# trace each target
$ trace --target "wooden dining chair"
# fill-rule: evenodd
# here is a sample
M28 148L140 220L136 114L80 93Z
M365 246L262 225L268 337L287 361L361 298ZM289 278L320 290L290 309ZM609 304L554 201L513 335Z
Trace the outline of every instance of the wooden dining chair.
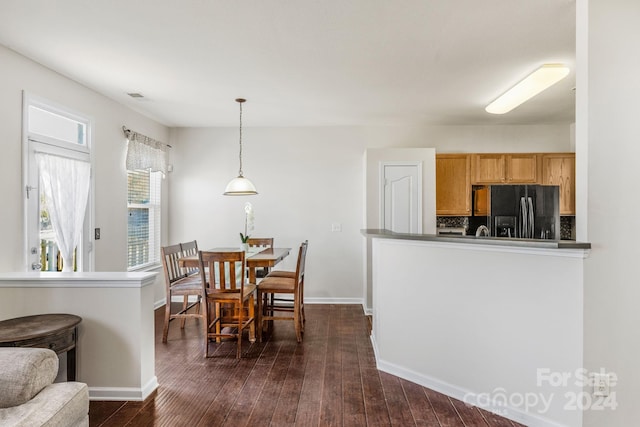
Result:
M256 285L248 283L246 276L246 263L244 251L221 252L199 251L198 256L200 283L206 322L204 338L205 338L205 357L209 357L209 343L213 338L217 341L225 337L233 337L237 339L237 351L236 358L241 358L241 351L242 337L244 329L249 328L249 338L250 342L255 342L255 297Z
M297 341L301 343L304 330L303 308L302 293L301 292L305 274L305 263L308 244L305 240L300 246L296 266L296 271L292 277L274 276L268 276L258 284L258 339L262 342L264 326L264 323L279 320L286 320L293 321L296 335ZM285 306L278 304L278 300L269 297L276 294L291 294L293 298L292 305ZM276 312L288 312L292 315L277 315Z
M300 313L302 324L302 331L304 332L305 317L304 306L304 273L302 279L299 286L300 300ZM278 270L272 270L266 277L273 277L296 278L296 271ZM271 297L272 303L283 304L289 304L290 309L293 305L293 300L290 298L275 297L277 296L273 295ZM302 243L308 248L308 240L306 240ZM305 258L303 261L303 272L304 270L304 263L306 259L306 248L305 250Z
M274 238L249 238L247 241L248 247L269 248L274 248ZM256 278L264 278L270 271L270 267L264 267L256 269Z
M181 328L184 329L186 318L200 318L204 319L204 314L200 311L201 290L200 279L198 275L193 273L192 269L186 269L179 266L178 260L184 256L181 243L160 248L164 273L166 294L165 315L162 342L166 344L168 335L169 327L170 322L175 319L181 319ZM183 296L183 305L181 310L172 314L171 303L173 296ZM196 301L189 304L189 296L196 296ZM187 245L188 249L193 244L197 245L195 241ZM195 305L195 312L188 312L194 307Z

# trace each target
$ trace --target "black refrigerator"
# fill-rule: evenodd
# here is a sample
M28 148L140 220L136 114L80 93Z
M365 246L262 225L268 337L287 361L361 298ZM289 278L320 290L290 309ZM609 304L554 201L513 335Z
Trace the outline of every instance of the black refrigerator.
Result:
M536 239L543 239L560 240L559 190L559 186L527 185L495 185L489 187L489 204L490 208L489 227L491 236Z

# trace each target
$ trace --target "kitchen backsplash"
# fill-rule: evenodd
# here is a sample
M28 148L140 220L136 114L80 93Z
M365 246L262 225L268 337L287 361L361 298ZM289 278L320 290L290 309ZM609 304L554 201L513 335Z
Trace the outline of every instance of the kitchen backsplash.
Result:
M486 217L476 217L454 216L450 217L438 216L436 226L441 226L442 224L447 227L464 227L466 218L468 225L467 235L474 235L477 228L482 224L486 224ZM561 240L575 240L573 229L575 229L575 216L560 216Z

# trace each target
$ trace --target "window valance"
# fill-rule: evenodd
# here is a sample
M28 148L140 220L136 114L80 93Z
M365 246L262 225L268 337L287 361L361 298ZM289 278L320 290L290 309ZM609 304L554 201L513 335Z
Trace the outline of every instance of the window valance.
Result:
M126 169L131 171L140 170L159 171L166 175L167 170L167 156L170 146L166 144L149 137L127 129L123 125L123 130L128 142L126 162Z

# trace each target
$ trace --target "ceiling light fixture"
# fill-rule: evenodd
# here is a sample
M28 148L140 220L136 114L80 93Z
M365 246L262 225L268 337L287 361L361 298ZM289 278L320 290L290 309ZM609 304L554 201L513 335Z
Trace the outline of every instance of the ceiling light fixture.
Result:
M559 81L569 74L569 69L561 64L544 64L539 68L510 89L487 106L485 109L488 113L495 114L505 114Z
M223 194L228 196L249 195L254 195L258 194L254 185L251 181L243 176L242 165L242 103L246 102L246 100L241 98L234 100L239 103L240 109L240 128L239 136L240 134L239 143L239 171L238 176L230 181L227 185L224 193Z

